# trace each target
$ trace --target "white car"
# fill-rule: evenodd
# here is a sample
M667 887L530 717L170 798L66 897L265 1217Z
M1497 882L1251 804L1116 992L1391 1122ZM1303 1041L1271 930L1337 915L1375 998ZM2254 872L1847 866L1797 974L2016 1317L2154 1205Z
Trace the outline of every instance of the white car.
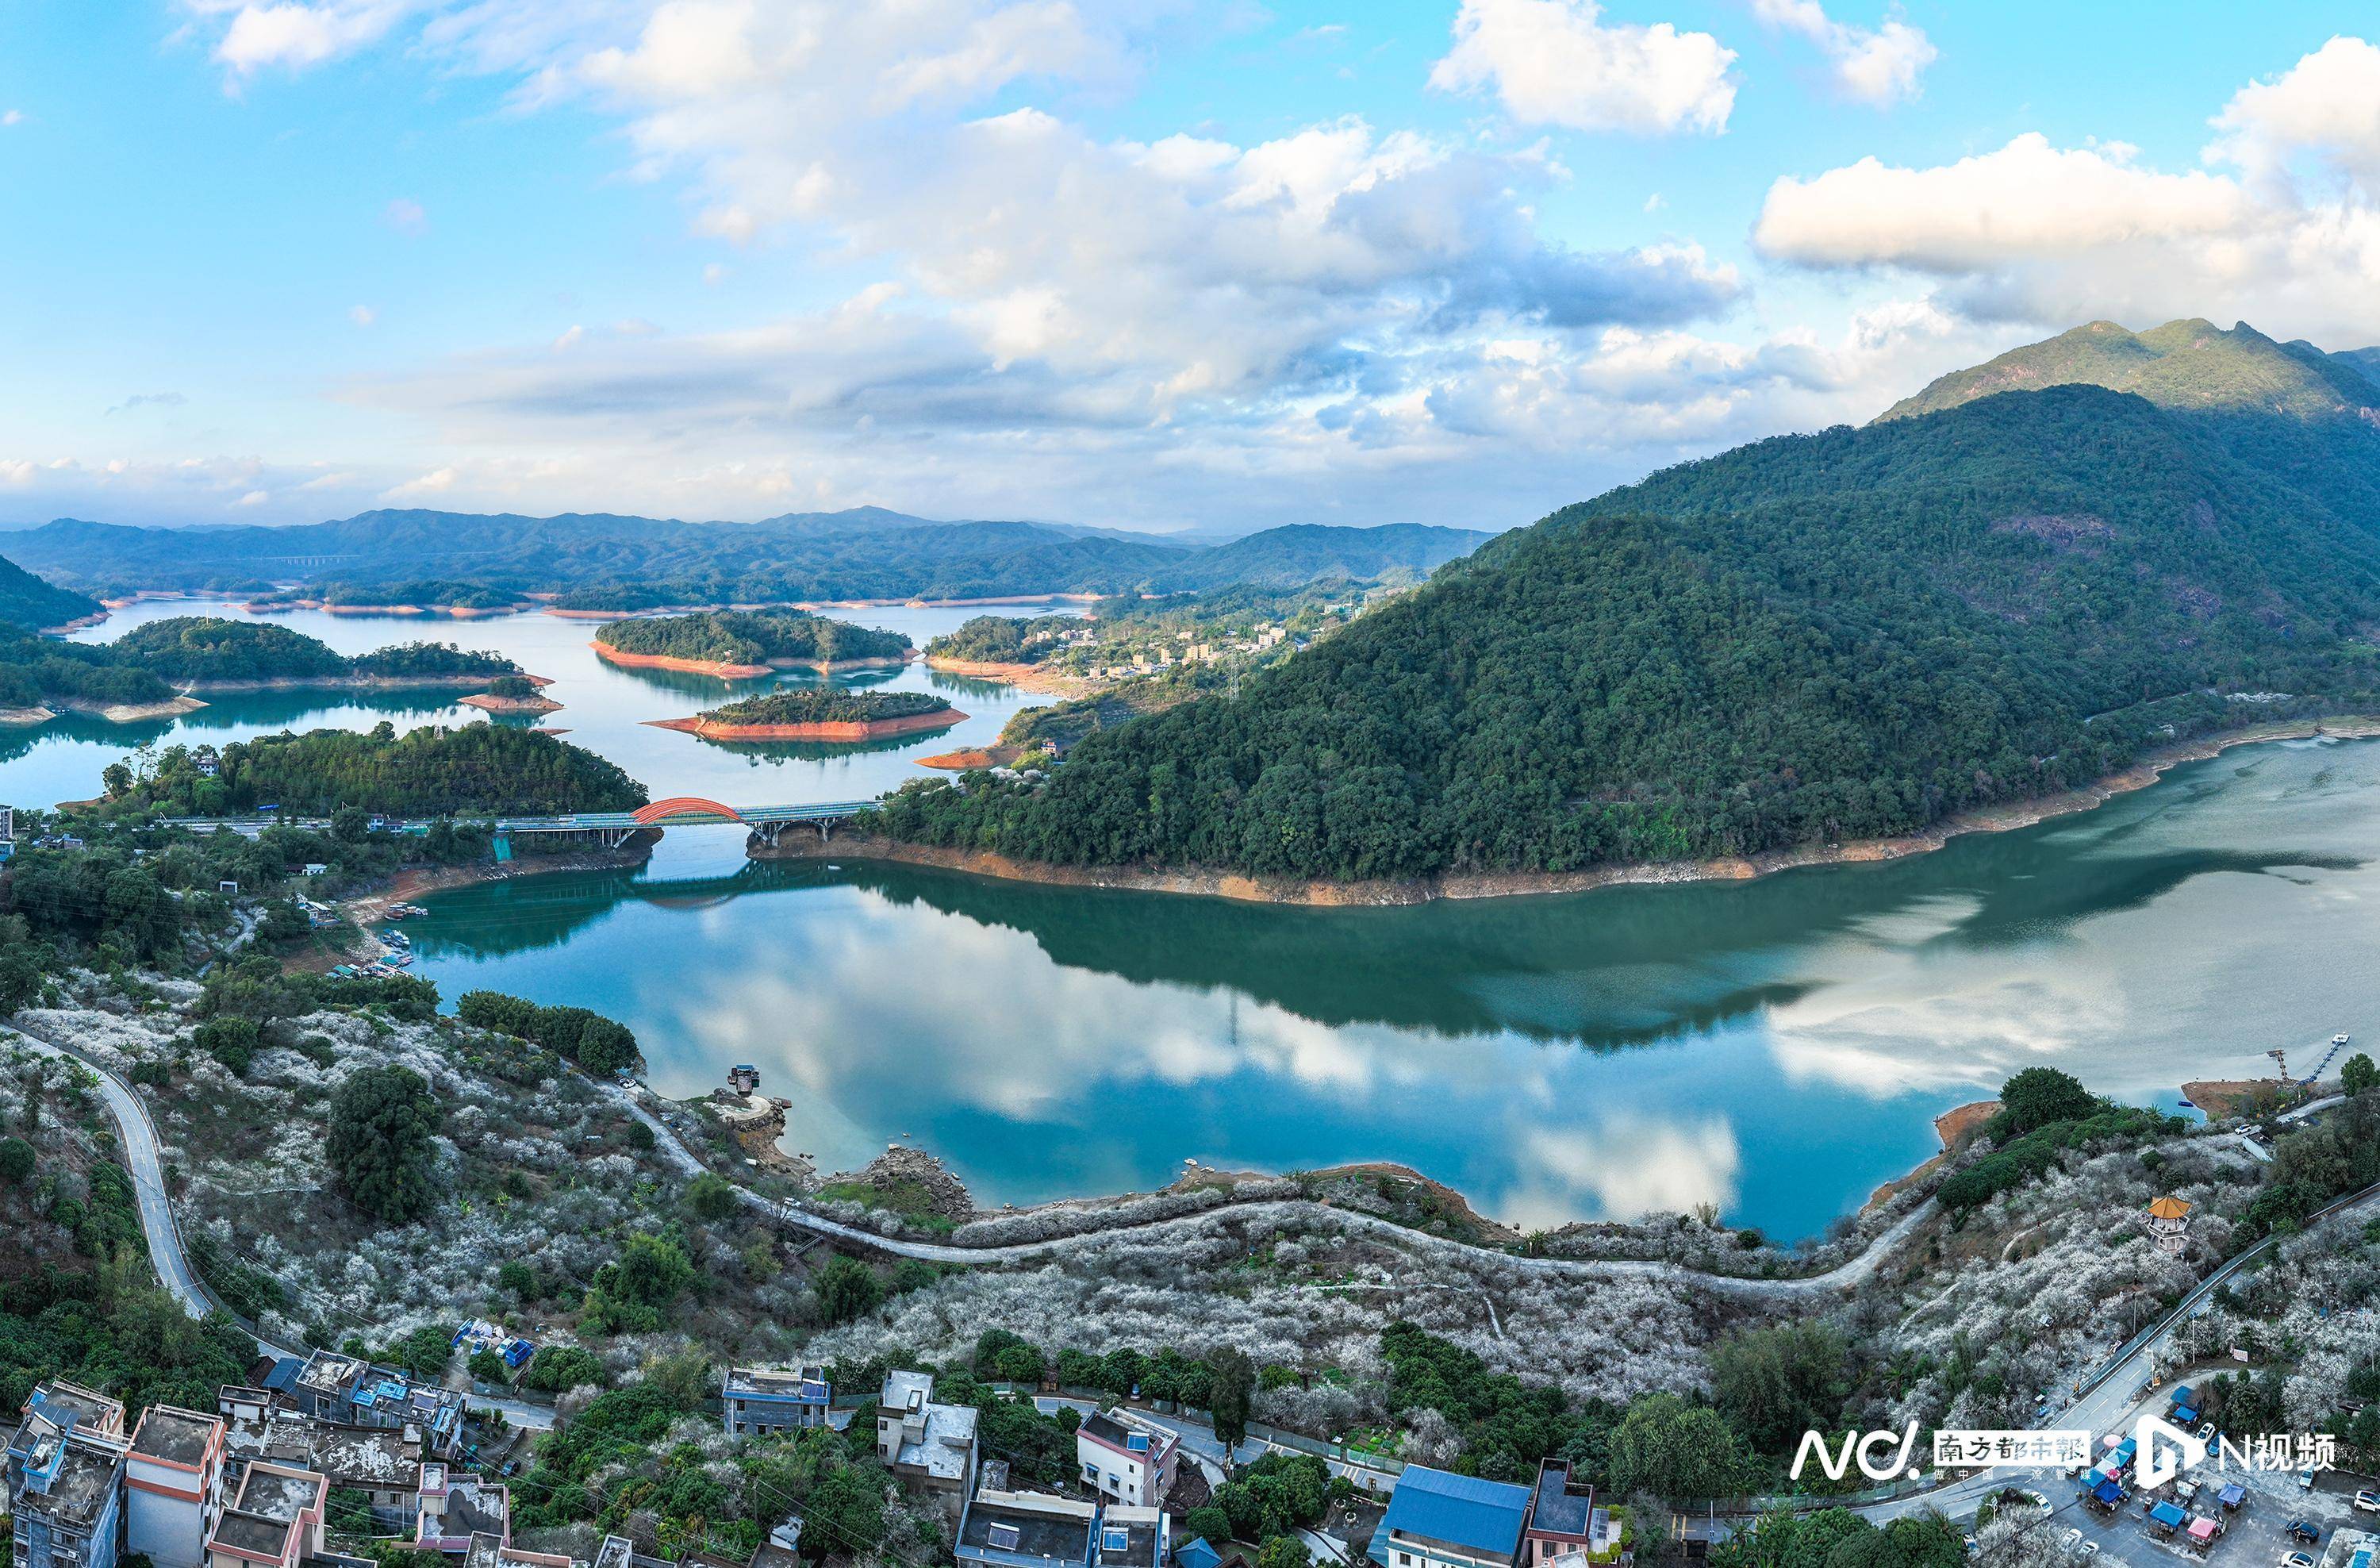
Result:
M2038 1490L2022 1488L2020 1495L2032 1505L2046 1512L2051 1506L2048 1498ZM2375 1503L2374 1511L2380 1512L2380 1503ZM2358 1506L2362 1506L2360 1498Z
M2299 1487L2301 1491L2313 1491L2316 1483L2316 1471L2311 1467L2299 1472L2297 1478Z
M2301 1551L2291 1551L2282 1555L2279 1559L2277 1568L2315 1568L2314 1560L2307 1553Z
M2357 1491L2353 1500L2353 1508L2358 1512L2380 1513L2380 1491L2365 1489Z
M2073 1555L2083 1541L2082 1532L2078 1528L2069 1528L2063 1532L2060 1538L2060 1548L2070 1555Z
M2086 1561L2097 1554L2101 1549L2100 1543L2095 1540L2084 1540L2077 1550L2077 1555Z

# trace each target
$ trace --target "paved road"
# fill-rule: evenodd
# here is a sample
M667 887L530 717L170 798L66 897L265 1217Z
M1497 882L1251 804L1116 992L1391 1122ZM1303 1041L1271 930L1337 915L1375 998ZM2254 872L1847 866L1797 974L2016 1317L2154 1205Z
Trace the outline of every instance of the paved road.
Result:
M32 1052L83 1068L96 1075L102 1098L115 1124L125 1163L133 1182L140 1218L152 1262L163 1286L191 1317L203 1317L214 1311L237 1319L209 1289L189 1260L165 1187L158 1136L153 1122L137 1092L114 1074L79 1053L1 1023L0 1036ZM515 1427L546 1430L555 1423L552 1409L524 1401L471 1396L472 1405L501 1410ZM259 1352L271 1357L304 1359L310 1353L305 1347L278 1345L258 1334Z
M1414 1230L1375 1216L1337 1209L1324 1209L1331 1222L1348 1230L1370 1232L1408 1246L1455 1256L1493 1256L1500 1265L1540 1276L1585 1279L1645 1277L1777 1302L1847 1290L1865 1281L1935 1208L1930 1197L1877 1236L1860 1255L1822 1274L1771 1280L1715 1274L1664 1261L1530 1258L1497 1252ZM1233 1215L1311 1213L1322 1207L1304 1200L1280 1199L1220 1204L1191 1216L1140 1222L1046 1241L973 1246L888 1237L766 1197L729 1179L745 1205L793 1227L895 1256L941 1263L987 1264L1020 1261L1091 1247L1120 1234L1157 1235ZM623 1107L654 1132L658 1149L672 1164L690 1176L709 1169L686 1148L673 1126L645 1103L641 1090L611 1086Z
M2160 1384L2144 1399L2134 1395L2146 1383L2156 1355L2225 1281L2275 1246L2278 1238L2267 1238L2234 1257L2202 1281L2153 1329L2139 1336L2119 1358L2095 1370L2083 1390L2037 1425L2049 1428L2087 1428L2095 1435L2127 1430L2143 1411L2164 1412L2164 1397L2180 1379ZM1935 1508L1956 1518L1971 1512L1978 1501L2025 1477L2057 1477L2056 1470L2000 1468L1924 1492L1858 1508L1872 1518L1885 1519ZM2380 1185L2346 1197L2319 1211L2305 1229L2310 1232L2373 1206L2380 1197ZM2049 1487L2038 1488L2056 1496Z

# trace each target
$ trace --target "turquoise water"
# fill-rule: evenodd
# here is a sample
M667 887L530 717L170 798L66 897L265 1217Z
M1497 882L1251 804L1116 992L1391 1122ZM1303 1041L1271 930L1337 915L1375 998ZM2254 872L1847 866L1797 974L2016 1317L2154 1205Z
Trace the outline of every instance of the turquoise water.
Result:
M2379 1033L2368 980L2380 906L2380 743L2305 742L2242 748L2093 811L1888 864L1811 869L1743 883L1663 886L1388 909L1282 909L1184 897L1037 887L902 867L745 862L736 829L672 830L642 869L540 875L438 893L413 930L419 966L451 997L478 985L613 1013L639 1032L657 1088L690 1096L748 1061L793 1104L786 1147L844 1169L904 1138L935 1149L988 1204L1158 1185L1184 1162L1279 1170L1378 1158L1405 1162L1463 1191L1486 1212L1524 1225L1710 1206L1785 1238L1813 1234L1935 1149L1931 1118L2040 1062L2124 1099L2173 1105L2186 1079L2259 1076L2277 1047L2302 1068L2333 1032ZM569 706L549 719L664 794L710 794L734 803L850 798L916 777L915 757L989 738L1028 697L909 667L892 684L944 690L975 718L951 734L867 748L722 748L639 723L710 705L726 683L612 670L586 652L587 626L533 615L425 629L514 654ZM0 753L0 800L87 796L123 742L105 726L57 725ZM220 703L171 727L185 736L378 721L391 708L281 697ZM351 651L425 633L424 623L296 616L292 623ZM923 638L976 612L891 610L851 615ZM399 720L475 718L442 694L420 699Z
M832 684L855 687L936 691L970 717L952 730L860 745L718 743L649 726L645 721L682 717L771 686L818 684L817 676L800 673L735 683L673 671L623 669L601 662L588 646L599 625L538 614L462 622L419 617L350 617L301 610L272 618L347 654L418 639L498 650L554 684L544 693L565 708L531 722L567 732L569 739L613 760L662 795L701 794L738 806L867 797L921 775L914 760L961 746L987 744L1018 708L1042 700L995 684L929 671L921 664L838 677ZM398 724L483 723L487 716L456 701L463 690L276 693L213 696L206 708L175 721L126 726L72 714L35 730L0 729L0 803L39 807L96 795L102 768L144 745L224 743L286 729L367 728L385 718ZM918 646L983 610L880 607L832 612L837 618L907 633ZM152 600L75 634L75 640L104 642L138 624L172 615L242 613L217 603Z

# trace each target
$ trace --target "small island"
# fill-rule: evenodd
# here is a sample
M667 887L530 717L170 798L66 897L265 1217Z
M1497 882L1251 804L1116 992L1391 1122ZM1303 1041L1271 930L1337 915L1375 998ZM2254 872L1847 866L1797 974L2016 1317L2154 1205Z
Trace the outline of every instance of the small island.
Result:
M907 661L913 646L905 636L825 619L795 608L775 608L747 612L731 611L628 619L606 626L591 645L601 658L623 666L675 669L731 679L760 677L775 671L806 668L827 674L869 667L896 666Z
M807 689L766 694L725 705L686 719L647 722L652 725L718 740L808 740L855 741L949 728L968 717L937 696L917 692L855 692Z
M489 681L486 690L461 699L462 704L493 713L516 714L542 714L558 711L565 705L541 696L541 688L552 684L550 678L514 674L499 675Z
M508 676L543 684L501 654L419 641L348 657L285 626L236 622L213 616L169 617L134 627L110 644L59 642L0 626L0 723L35 725L69 711L96 715L118 723L176 717L206 706L199 695L317 687L347 689L485 688Z
M534 606L521 592L476 583L444 579L423 579L416 581L364 584L325 583L261 595L248 602L244 608L252 614L270 614L296 609L311 609L338 615L419 615L469 619L516 614Z
M99 808L176 816L241 815L270 806L290 818L352 808L402 817L459 817L629 810L648 803L647 790L607 759L533 730L478 722L455 727L424 726L400 735L384 721L366 733L334 729L265 736L214 748L172 746L140 773L118 763L106 772L108 793Z

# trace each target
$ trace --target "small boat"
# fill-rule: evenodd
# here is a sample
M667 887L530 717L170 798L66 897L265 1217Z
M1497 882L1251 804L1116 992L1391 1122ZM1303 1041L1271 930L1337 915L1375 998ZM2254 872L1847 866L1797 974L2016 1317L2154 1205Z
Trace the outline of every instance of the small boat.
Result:
M2334 1048L2346 1046L2350 1042L2350 1037L2348 1033L2342 1032L2333 1036L2330 1043Z

